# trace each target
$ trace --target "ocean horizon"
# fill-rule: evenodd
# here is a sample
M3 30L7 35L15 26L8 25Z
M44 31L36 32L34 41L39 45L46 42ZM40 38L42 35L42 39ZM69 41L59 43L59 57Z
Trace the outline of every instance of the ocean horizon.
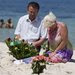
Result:
M0 42L4 42L5 39L9 37L14 38L14 32L18 21L20 17L26 14L27 14L27 4L32 1L38 2L40 5L40 10L38 15L42 18L51 11L56 15L58 20L63 22L67 25L69 33L69 38L71 42L72 43L74 48L75 48L75 1L73 0L0 0L0 19L4 19L5 23L7 20L7 19L12 18L12 19L14 25L14 29L12 29L0 28Z

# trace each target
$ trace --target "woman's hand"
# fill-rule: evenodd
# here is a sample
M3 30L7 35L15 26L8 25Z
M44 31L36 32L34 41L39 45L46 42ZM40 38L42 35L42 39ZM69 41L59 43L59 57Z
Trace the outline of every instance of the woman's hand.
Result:
M56 53L57 52L54 52L50 53L49 57L52 58Z

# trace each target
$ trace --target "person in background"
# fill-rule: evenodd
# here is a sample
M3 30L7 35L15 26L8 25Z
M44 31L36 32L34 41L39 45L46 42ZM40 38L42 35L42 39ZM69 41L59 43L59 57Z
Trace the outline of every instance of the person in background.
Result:
M30 2L27 7L28 14L21 17L19 20L14 34L15 34L15 39L22 40L23 39L29 43L31 44L32 43L35 47L39 49L41 44L42 44L46 35L46 33L43 29L42 25L41 24L41 20L38 15L38 14L40 7L38 3L36 2ZM42 32L42 33L41 34L41 32Z
M56 16L51 12L49 14L44 17L43 22L44 27L47 29L48 45L48 47L50 51L51 52L48 52L50 60L50 61L55 63L60 62L65 62L70 61L71 58L73 54L73 51L72 46L69 40L68 39L68 30L66 25L62 22L60 22L56 20Z
M4 24L4 20L2 19L0 19L0 28L3 28L5 23Z
M13 28L13 25L12 20L13 19L9 18L6 23L6 26L4 27L9 28Z

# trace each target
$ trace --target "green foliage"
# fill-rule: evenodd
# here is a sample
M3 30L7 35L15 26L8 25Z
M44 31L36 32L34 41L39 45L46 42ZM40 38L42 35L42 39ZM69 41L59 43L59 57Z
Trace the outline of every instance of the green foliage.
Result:
M43 73L43 69L46 68L46 64L43 62L39 61L35 61L32 63L33 75L34 73L40 75L38 74Z
M10 52L10 54L11 54L17 59L21 59L29 57L34 56L38 54L37 49L31 44L29 44L23 40L22 41L16 40L12 40L9 38L5 40L5 42L9 48Z
M33 73L40 74L40 73L43 73L43 69L46 68L46 65L40 65L44 63L41 63L41 62L37 61L36 62L32 63L32 69L33 69ZM41 63L41 64L40 64Z
M33 71L33 74L37 74L40 75L38 74L43 73L43 70L46 69L46 57L42 55L37 55L39 56L36 56L33 58L32 67L31 67Z
M42 48L46 50L48 50L48 40L47 40L41 45L41 49Z
M53 52L55 49L54 45L51 45L48 40L44 40L46 41L42 44L41 48L45 49L47 51L45 52L49 51Z

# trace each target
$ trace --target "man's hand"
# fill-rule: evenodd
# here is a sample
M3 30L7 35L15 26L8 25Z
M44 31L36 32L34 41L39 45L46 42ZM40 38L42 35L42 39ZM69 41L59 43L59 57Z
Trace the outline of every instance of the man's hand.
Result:
M39 46L37 42L34 42L31 44L37 48Z
M21 39L20 35L16 35L15 38L17 40Z

